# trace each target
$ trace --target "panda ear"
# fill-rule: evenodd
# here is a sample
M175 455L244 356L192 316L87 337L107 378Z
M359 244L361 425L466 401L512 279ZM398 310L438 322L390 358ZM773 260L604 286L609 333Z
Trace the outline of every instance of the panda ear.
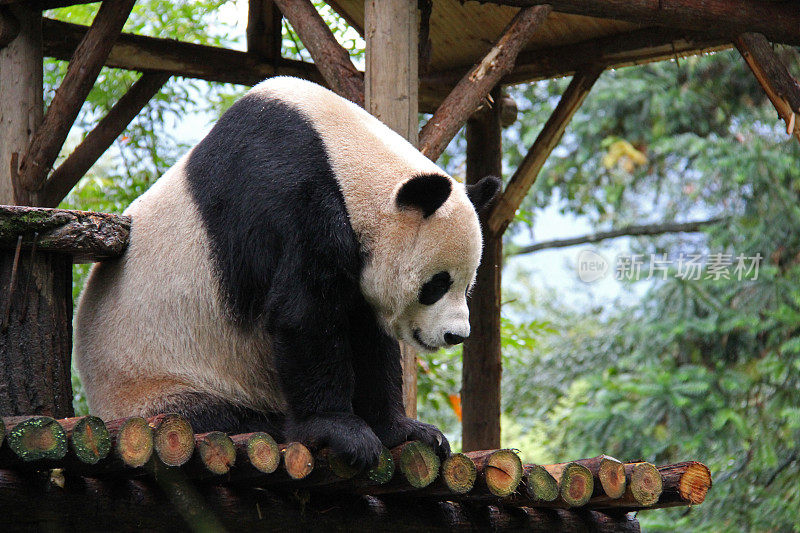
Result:
M500 189L501 183L499 178L492 176L488 176L483 178L473 185L466 185L468 197L475 207L476 212L480 213L490 204Z
M399 208L412 208L419 209L422 213L424 218L428 218L446 201L450 194L452 189L450 179L441 175L432 174L413 177L402 185L399 190L396 197L396 203Z

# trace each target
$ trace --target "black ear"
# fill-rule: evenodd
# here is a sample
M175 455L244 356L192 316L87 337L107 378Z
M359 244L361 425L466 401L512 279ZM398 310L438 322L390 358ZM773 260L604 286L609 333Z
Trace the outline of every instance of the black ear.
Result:
M467 194L475 209L479 213L489 205L499 191L501 186L501 182L499 178L492 176L488 176L483 178L473 185L467 185Z
M447 199L451 192L452 186L449 178L441 175L432 174L430 175L422 175L412 178L403 184L397 194L396 201L399 208L415 208L421 210L424 218L427 218L435 212Z

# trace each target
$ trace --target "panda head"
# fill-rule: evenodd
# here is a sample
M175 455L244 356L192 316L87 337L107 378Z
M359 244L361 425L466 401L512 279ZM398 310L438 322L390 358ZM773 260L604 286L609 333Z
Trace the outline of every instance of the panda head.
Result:
M381 230L369 247L369 254L361 276L362 290L386 328L393 336L422 351L431 351L462 342L470 333L467 294L474 281L481 256L482 243L478 212L490 203L500 186L498 178L488 177L467 188L443 173L426 173L413 176L397 184L381 224Z

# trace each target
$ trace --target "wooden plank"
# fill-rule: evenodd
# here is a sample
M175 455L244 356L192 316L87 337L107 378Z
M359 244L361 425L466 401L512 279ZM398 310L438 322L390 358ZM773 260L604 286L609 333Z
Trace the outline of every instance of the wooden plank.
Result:
M332 90L351 101L363 107L364 103L364 81L362 73L357 70L351 61L348 51L337 42L333 34L310 0L274 0L294 29L311 55L315 64Z
M18 35L4 48L0 49L0 115L0 176L0 204L29 203L29 198L20 191L15 195L14 180L17 168L12 168L12 163L16 158L17 163L28 144L32 134L42 121L43 111L42 40L42 21L40 12L22 6L12 6L6 9L7 16L14 18L19 26Z
M603 66L591 66L576 73L533 145L520 164L503 192L499 197L489 213L487 226L490 232L501 235L513 219L526 194L535 181L547 158L560 141L569 122L582 103L602 71Z
M785 121L787 128L787 134L793 134L800 142L800 88L800 84L795 80L775 53L770 44L763 35L754 33L747 33L739 36L735 41L736 46L777 111L780 117Z
M781 2L742 0L708 0L700 2L696 0L479 0L480 2L517 7L528 7L540 5L551 5L554 11L592 17L622 20L639 24L664 26L674 28L727 33L732 38L744 32L756 32L764 34L769 40L785 44L800 45L800 11L796 2Z
M325 84L314 64L284 59L277 66L244 52L165 39L123 33L119 36L106 61L106 66L131 70L164 72L174 75L219 82L252 86L268 77L278 75L291 75ZM69 59L89 27L48 19L43 19L45 55L59 59Z
M372 114L412 143L417 144L418 120L418 19L416 1L402 0L367 0L365 4L366 38L365 108ZM403 398L407 416L416 417L417 382L416 377L416 351L401 342L403 377Z
M520 10L506 28L502 35L481 61L477 64L461 79L420 132L420 151L435 162L452 139L468 119L478 108L481 102L501 79L513 69L517 55L540 25L545 21L550 10L546 5Z
M77 262L97 261L121 256L128 244L131 224L131 217L101 213L56 209L0 205L0 249L14 249L18 244L18 239L22 236L21 246L23 250L35 248L40 252L59 253L71 256Z
M486 450L500 447L501 429L500 425L501 403L500 384L502 371L500 322L502 254L502 235L489 233L484 229L484 247L475 285L468 303L469 307L471 333L464 343L461 398L462 404L462 447L464 451ZM469 185L475 183L487 175L502 176L501 106L496 105L468 120L466 127L466 180ZM501 96L500 88L495 88L492 92L493 99L499 103ZM486 220L481 223L484 228Z
M56 207L125 129L131 121L160 89L169 78L169 74L158 72L147 72L127 91L108 113L49 177L43 191L41 205L48 207Z
M118 1L104 1L94 19L91 27L79 44L70 63L64 78L55 94L41 125L35 132L20 162L19 175L19 183L26 191L37 191L43 186L47 176L77 116L103 65L133 6L135 0L120 0Z

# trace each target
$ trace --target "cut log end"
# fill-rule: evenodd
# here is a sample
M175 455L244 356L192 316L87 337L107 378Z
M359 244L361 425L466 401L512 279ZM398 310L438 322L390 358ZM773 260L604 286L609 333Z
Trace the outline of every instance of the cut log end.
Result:
M222 475L228 473L235 462L236 456L236 450L232 441L225 433L218 431L215 431L196 436L196 447L200 461L209 472L218 475Z
M344 457L329 450L328 450L327 454L324 454L327 459L329 468L338 478L345 479L351 479L359 473L359 469L349 463Z
M73 428L71 434L70 444L73 451L79 460L88 464L96 464L107 456L111 449L111 440L109 432L105 424L100 418L93 416L87 416L80 419Z
M410 485L415 488L422 488L428 486L435 480L438 475L440 465L440 461L431 447L416 441L412 441L406 443L395 449L395 454L394 458L398 465L401 472Z
M245 441L246 454L252 466L261 472L269 474L276 471L280 463L280 450L275 440L269 434L262 432L258 432L248 435Z
M151 458L154 448L154 442L153 431L146 419L139 417L133 417L125 420L119 428L116 438L116 455L124 464L130 467L136 468L144 466Z
M295 442L287 444L282 448L281 453L285 469L290 478L297 480L303 479L309 475L313 469L314 465L314 457L305 445Z
M686 471L680 479L679 486L679 492L681 497L686 501L693 505L701 504L705 499L707 493L712 484L711 479L710 470L704 465L700 463L694 463L689 465Z
M23 421L13 427L8 435L8 444L12 451L21 459L26 462L47 459L59 460L66 455L68 446L66 432L57 421L50 417L34 417Z
M603 457L600 462L598 473L598 477L605 495L611 498L621 498L625 492L626 486L626 480L624 464L618 460L608 457Z
M471 459L466 455L462 453L457 453L448 457L442 464L441 471L441 475L445 484L449 490L456 494L465 494L472 490L477 478L477 468Z
M559 489L562 499L569 505L573 507L579 507L586 504L589 500L593 492L593 477L589 469L577 463L570 463L565 467L559 483Z
M160 459L168 466L180 466L186 463L193 455L195 444L195 440L192 428L188 421L183 417L177 414L164 414L153 418L150 423L154 430L154 448Z
M485 475L486 484L492 494L501 497L507 496L514 492L521 482L523 471L522 463L517 454L511 450L504 449L495 451L490 455L486 464Z
M526 491L529 497L535 500L547 502L554 501L558 496L559 491L557 482L551 474L540 465L525 465L525 483Z
M630 482L630 489L633 496L642 506L649 506L656 503L663 490L662 479L661 475L657 468L650 463L642 462L633 465Z
M393 457L388 449L384 448L379 457L378 463L366 471L366 477L372 482L376 484L381 485L388 483L393 477L395 470L395 465Z

